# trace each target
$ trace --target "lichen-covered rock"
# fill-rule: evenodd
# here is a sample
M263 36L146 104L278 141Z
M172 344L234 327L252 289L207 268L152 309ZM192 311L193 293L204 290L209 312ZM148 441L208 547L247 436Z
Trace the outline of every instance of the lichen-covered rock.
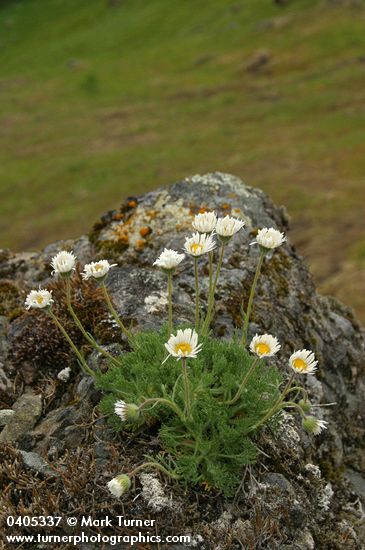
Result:
M318 377L309 376L306 381L312 403L332 403L318 411L329 423L329 429L314 441L305 434L295 418L286 413L274 436L268 429L262 429L258 442L262 457L257 465L247 468L233 504L202 489L195 489L183 495L177 486L169 486L167 493L182 505L172 510L167 507L156 514L160 533L192 533L195 547L211 549L246 548L294 549L361 548L361 541L365 539L361 501L365 496L365 466L364 331L348 308L334 299L318 295L307 267L289 241L264 262L249 329L250 334L267 331L279 337L284 356L299 348L313 349L319 361ZM51 245L40 253L14 254L5 251L1 254L0 277L16 284L17 294L23 298L30 287L51 283L50 258L61 248L73 249L81 263L103 257L116 262L119 266L110 272L107 283L116 308L125 322L132 324L134 330L160 326L166 318L166 277L151 265L164 247L181 249L186 235L190 233L193 216L202 208L214 209L221 215L229 214L245 219L246 227L228 245L216 294L216 316L212 327L217 336L228 337L241 322L240 310L242 301L246 305L258 257L258 248L250 245L259 227L273 226L287 233L289 222L285 209L276 207L262 191L246 186L238 178L225 174L215 173L190 178L139 197L127 199L119 209L108 213L96 224L88 237ZM66 451L81 445L86 456L93 455L93 474L99 486L125 465L138 463L142 455L158 449L158 442L152 434L144 433L137 442L126 445L125 438L114 438L103 418L98 418L95 410L96 396L89 380L73 375L68 383L48 382L43 416L29 433L26 451L34 450L55 463L63 461ZM178 321L184 322L192 320L194 305L194 278L188 258L174 278L174 313ZM7 317L0 346L0 351L9 349L18 330L30 323L9 308L2 308ZM25 384L34 384L25 364L9 365L5 351L0 356L7 379L17 380L16 391L22 378ZM115 336L115 328L111 319L103 318L103 344L127 346L124 338ZM129 515L143 516L151 513L145 499L131 500L125 506ZM7 388L3 400L9 409L9 386L6 381L0 387ZM204 259L198 262L202 273L208 270ZM87 492L80 492L80 499L88 506ZM101 361L99 354L92 354L90 363ZM42 371L45 378L48 370L54 378L54 368L48 367ZM202 298L206 297L207 286L202 285ZM107 491L99 499L108 499ZM113 503L115 514L120 509Z
M18 398L13 407L14 413L10 418L0 434L0 443L12 443L19 442L23 437L28 435L30 430L33 428L41 414L42 408L42 400L41 395L37 395L32 392L27 392Z

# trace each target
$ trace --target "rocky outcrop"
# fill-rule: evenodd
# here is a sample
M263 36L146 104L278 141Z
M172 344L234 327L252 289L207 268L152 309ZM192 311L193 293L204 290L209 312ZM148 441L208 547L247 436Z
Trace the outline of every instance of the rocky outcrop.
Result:
M119 471L125 462L138 463L141 455L158 448L158 440L146 431L139 440L125 444L125 437L115 437L95 408L100 397L90 381L75 372L67 383L55 379L61 356L72 363L69 350L49 326L50 341L57 351L57 364L53 366L48 347L37 344L37 369L32 361L32 321L19 310L26 291L33 286L52 284L49 263L51 256L63 247L73 248L81 263L103 256L119 264L109 275L108 284L116 308L126 323L130 322L136 330L160 326L165 318L166 298L166 280L151 264L164 247L181 248L185 237L191 230L192 217L202 208L214 209L222 215L229 214L245 219L247 229L229 243L217 290L215 335L226 338L241 321L240 307L243 296L247 299L257 261L258 250L250 245L258 227L274 226L288 233L289 219L284 209L276 207L262 191L246 186L236 177L217 173L193 177L139 197L126 199L119 209L108 213L96 224L88 237L49 246L42 252L30 254L1 253L0 277L8 282L4 287L11 296L3 307L2 338L0 345L0 381L3 392L3 406L7 409L32 391L34 395L42 394L43 406L41 417L28 426L27 438L18 423L19 415L16 404L0 437L9 442L8 432L12 434L11 442L25 453L39 453L39 460L31 455L33 467L29 468L13 448L6 447L3 453L16 457L17 469L26 468L31 477L38 462L42 467L36 475L47 476L46 459L54 469L61 471L66 466L79 477L79 505L89 513L103 512L120 513L121 505L111 500L103 487L107 479ZM329 423L329 430L314 441L306 436L293 417L287 414L275 435L263 429L258 444L263 453L260 462L243 472L242 483L233 503L198 487L185 494L175 485L165 485L161 501L169 503L165 511L154 503L149 489L154 483L150 476L141 479L141 499L125 501L124 508L129 516L146 517L152 513L156 517L160 534L192 533L195 547L206 548L343 548L360 548L365 536L361 503L365 498L365 479L364 332L349 309L334 299L318 295L304 261L288 242L264 263L249 333L267 331L278 337L286 354L303 347L314 350L321 366L317 377L308 377L308 389L312 403L336 403L317 410ZM194 306L194 282L191 266L187 260L174 280L174 310L178 321L185 322L191 319ZM100 324L93 318L90 323L102 344L123 351L126 344L107 315ZM55 474L47 482L50 490L70 495L71 490ZM4 510L17 509L17 491L15 487L8 495ZM80 473L80 448L89 466L87 480ZM59 505L72 512L72 500L60 498ZM41 513L30 496L27 501L28 511ZM97 353L89 356L90 365L103 362ZM29 348L29 355L18 352L25 340ZM89 498L93 484L98 487L98 497ZM207 271L202 260L199 269ZM172 511L171 499L177 503Z

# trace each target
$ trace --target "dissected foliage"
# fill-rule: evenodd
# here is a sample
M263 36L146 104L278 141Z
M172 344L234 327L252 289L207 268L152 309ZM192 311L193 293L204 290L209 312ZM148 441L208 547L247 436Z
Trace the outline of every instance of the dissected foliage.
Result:
M197 358L188 362L192 399L192 421L185 421L160 402L143 410L142 422L159 422L159 437L162 449L168 453L168 457L161 455L155 459L173 471L186 483L206 483L218 489L228 496L233 494L239 482L242 466L253 462L258 454L252 438L255 432L254 426L274 404L278 400L281 377L278 371L263 361L258 362L239 400L233 405L221 404L234 396L245 374L255 359L237 343L204 338L202 350ZM163 363L167 353L163 344L166 339L165 333L145 332L136 337L136 350L120 357L120 367L113 366L104 374L98 375L97 386L109 394L101 402L102 411L111 415L111 422L117 431L126 426L114 412L115 399L122 399L129 403L141 404L145 399L162 397L173 401L184 410L184 399L183 378L181 374L181 363L172 358ZM136 425L131 425L131 429L136 429Z

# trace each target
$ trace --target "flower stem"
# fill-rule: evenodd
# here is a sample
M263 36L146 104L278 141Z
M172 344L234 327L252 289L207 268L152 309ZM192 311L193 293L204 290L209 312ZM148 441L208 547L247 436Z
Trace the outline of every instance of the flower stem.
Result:
M171 335L173 328L172 306L172 275L173 277L172 271L169 271L168 274L168 335Z
M195 285L195 329L198 333L199 327L199 290L198 269L198 260L195 256L194 261L194 265Z
M140 471L144 469L154 468L174 479L178 479L180 477L176 474L175 474L168 470L160 464L156 462L146 462L142 464L133 469L128 475L129 477L133 477Z
M182 362L182 368L183 376L184 388L185 410L186 416L188 420L191 420L191 411L190 392L188 375L186 359L184 356L181 360Z
M275 414L285 407L293 408L297 409L301 416L304 416L304 413L300 406L296 403L290 401L286 402L282 401L275 404L261 420L254 425L250 427L248 431L253 431L255 430L262 425L268 420Z
M159 403L164 404L171 408L178 416L181 420L184 420L184 416L183 413L176 403L168 399L162 398L150 398L145 401L139 406L139 410L141 411L147 407L147 406Z
M215 276L209 293L207 313L202 327L202 335L204 335L208 332L210 324L213 311L214 303L214 297L217 284L224 256L225 244L226 243L222 242L218 263Z
M133 345L133 337L129 330L127 329L121 320L116 311L112 303L108 292L106 286L104 282L102 282L101 285L102 291L109 310L113 317L115 321L121 329L127 338L131 346Z
M220 404L231 405L237 402L239 399L246 385L249 378L256 366L259 360L259 357L256 357L253 361L251 365L243 379L235 395L231 400L224 402Z
M96 376L94 372L90 369L86 362L84 358L66 331L61 323L51 309L49 309L48 312L54 322L59 329L62 333L68 342L79 361L79 362L85 373L95 378Z
M72 317L75 323L85 338L95 349L107 358L112 361L115 366L120 366L120 365L111 354L100 346L90 334L86 331L76 313L72 305L71 298L71 285L70 278L66 278L66 292L67 306L68 310Z
M213 282L213 263L214 253L215 252L211 251L208 253L209 263L209 297L211 294Z
M245 316L243 329L242 336L242 345L244 346L246 345L248 328L253 302L254 297L258 279L260 274L264 256L265 252L261 250L258 263L256 269L253 282L250 293L247 309Z
M288 405L294 406L302 411L302 409L296 404L292 402L284 402L285 397L290 391L291 385L294 379L295 373L293 373L289 379L283 391L278 399L273 406L263 417L260 421L250 428L250 432L263 424L272 416L282 408Z

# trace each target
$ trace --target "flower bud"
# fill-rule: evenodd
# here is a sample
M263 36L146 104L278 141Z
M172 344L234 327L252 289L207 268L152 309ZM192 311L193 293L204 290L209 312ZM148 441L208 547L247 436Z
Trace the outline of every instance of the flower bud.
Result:
M312 416L305 416L302 422L302 425L305 431L309 434L317 435L321 433L324 429L327 429L327 422L322 420L320 420Z
M138 421L140 414L139 407L135 404L131 403L127 403L122 400L118 400L115 404L114 409L115 413L120 417L123 422L133 423Z
M299 401L298 405L300 406L304 413L309 413L311 410L311 405L310 401L306 399L303 399Z
M118 498L128 491L131 485L131 480L128 475L124 474L120 474L107 483L107 486L109 490L112 495Z

